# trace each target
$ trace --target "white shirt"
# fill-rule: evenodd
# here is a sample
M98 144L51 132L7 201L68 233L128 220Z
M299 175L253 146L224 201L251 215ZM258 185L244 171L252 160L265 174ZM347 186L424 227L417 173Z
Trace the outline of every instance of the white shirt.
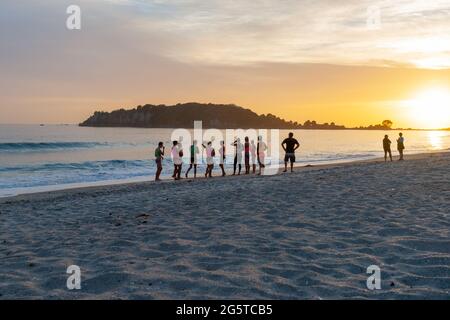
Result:
M177 165L178 165L182 164L182 160L179 154L180 150L178 147L179 146L173 146L171 151L172 155L173 163Z
M207 164L210 165L214 164L214 160L212 156L212 152L213 148L209 146L207 146L206 149L207 160Z
M266 146L265 142L259 142L259 153L262 154L264 153L267 148L267 144Z
M253 158L254 156L255 158L257 149L256 145L252 144L250 144L250 152Z

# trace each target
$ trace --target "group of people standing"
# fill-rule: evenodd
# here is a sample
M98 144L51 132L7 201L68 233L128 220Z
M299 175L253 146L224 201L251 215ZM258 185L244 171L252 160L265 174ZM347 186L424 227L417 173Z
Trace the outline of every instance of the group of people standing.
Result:
M263 140L262 136L258 136L257 144L254 140L250 141L249 137L244 137L244 143L242 143L240 138L235 138L231 146L234 147L233 175L240 175L242 170L242 164L244 162L245 174L256 173L257 166L259 166L259 170L257 174L261 175L265 167L265 157L268 146ZM181 174L183 161L182 160L184 155L181 143L174 140L171 149L171 155L174 167L172 177L176 180L181 179ZM287 162L291 161L291 171L293 171L293 164L295 161L295 151L300 145L297 140L293 138L293 133L290 133L288 138L283 141L282 146L286 152L285 161L285 173L287 170ZM206 166L205 177L212 177L212 172L214 168L216 152L212 145L212 141L201 144L206 154ZM194 179L197 177L197 169L200 152L198 143L195 139L189 149L190 153L190 164L185 173L185 177L188 178L190 172L193 168ZM163 168L162 164L165 154L165 147L163 142L159 142L158 146L155 150L155 159L157 168L155 180L160 182L160 176ZM225 142L221 140L219 150L219 167L221 168L222 176L226 175L224 165L226 161L226 149Z
M389 154L390 161L393 161L391 146L392 143L388 135L385 135L384 139L383 140L383 144L385 163L387 160ZM399 153L399 161L405 160L404 159L404 153L405 147L403 133L399 133L399 137L397 140L397 149Z
M257 174L261 175L265 167L265 155L268 148L262 137L258 135L258 140L255 145L254 139L250 141L248 136L244 138L244 143L242 143L240 138L235 138L231 146L234 147L233 175L240 175L242 170L242 158L244 157L245 174L256 173L257 166L259 166L259 170ZM294 138L294 134L291 132L281 145L285 152L284 163L284 172L288 171L288 163L290 163L290 171L293 172L294 164L296 160L295 154L296 150L300 147L300 143ZM173 141L171 152L174 167L172 177L176 180L181 179L181 175L183 160L183 149L181 143L177 141ZM212 145L212 141L201 144L206 154L206 168L204 176L211 178L214 167L216 154L215 150ZM197 141L195 139L190 147L190 164L184 175L187 179L192 168L195 179L197 176L197 169L200 152ZM162 170L162 160L164 159L165 149L163 142L159 142L158 146L155 150L155 159L157 168L155 180L160 182L160 177ZM220 141L219 154L219 166L223 176L227 175L224 166L226 158L226 149L224 141ZM393 160L391 148L392 143L387 134L383 140L384 157L386 162L389 155L391 161ZM397 141L397 149L400 155L399 160L404 160L403 154L405 147L403 134L400 132Z

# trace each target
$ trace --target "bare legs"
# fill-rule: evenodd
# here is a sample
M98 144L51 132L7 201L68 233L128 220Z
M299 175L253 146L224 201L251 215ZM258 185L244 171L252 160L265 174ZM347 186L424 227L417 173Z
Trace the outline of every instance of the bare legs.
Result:
M264 171L265 165L260 163L259 168L259 170L258 175L262 175L262 174Z
M162 171L162 167L158 167L156 173L155 177L155 181L159 181L161 180L160 177Z
M207 165L206 171L205 173L205 177L207 177L211 178L212 176L212 171L214 167L214 165Z
M286 160L284 164L285 166L285 168L283 172L287 172L287 167L288 163ZM293 166L294 164L291 160L290 165L290 169L292 173L293 171Z
M182 166L181 164L179 165L174 165L174 172L172 177L176 180L180 180L181 170L182 170Z

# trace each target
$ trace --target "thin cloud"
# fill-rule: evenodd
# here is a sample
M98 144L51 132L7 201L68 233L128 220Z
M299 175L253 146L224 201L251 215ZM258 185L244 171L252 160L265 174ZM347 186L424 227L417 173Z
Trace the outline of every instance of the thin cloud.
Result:
M431 54L438 55L441 62L448 58L448 46L438 45L430 53L430 47L425 45L437 37L444 43L449 43L450 25L450 3L446 1L350 1L337 5L335 1L261 0L248 1L198 0L165 0L145 1L109 0L110 5L126 5L133 9L133 13L129 18L137 32L142 32L150 37L163 37L173 45L161 49L160 54L183 62L221 64L240 64L264 62L359 64L373 65L376 61L392 60L399 64L411 64L420 65L420 61L433 60ZM368 8L374 6L380 9L380 27L375 31L367 27Z

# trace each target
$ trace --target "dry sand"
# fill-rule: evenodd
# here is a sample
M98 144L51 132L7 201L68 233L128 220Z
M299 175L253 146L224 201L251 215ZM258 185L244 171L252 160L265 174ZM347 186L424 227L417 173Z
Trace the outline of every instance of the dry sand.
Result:
M213 299L328 299L351 298L384 299L450 299L450 153L410 156L407 161L388 163L374 161L340 165L298 169L296 173L261 177L232 177L157 183L140 183L70 190L0 199L0 299ZM81 290L69 291L66 287L66 268L74 263L82 269ZM373 264L381 268L382 290L369 291L366 287L366 268Z

